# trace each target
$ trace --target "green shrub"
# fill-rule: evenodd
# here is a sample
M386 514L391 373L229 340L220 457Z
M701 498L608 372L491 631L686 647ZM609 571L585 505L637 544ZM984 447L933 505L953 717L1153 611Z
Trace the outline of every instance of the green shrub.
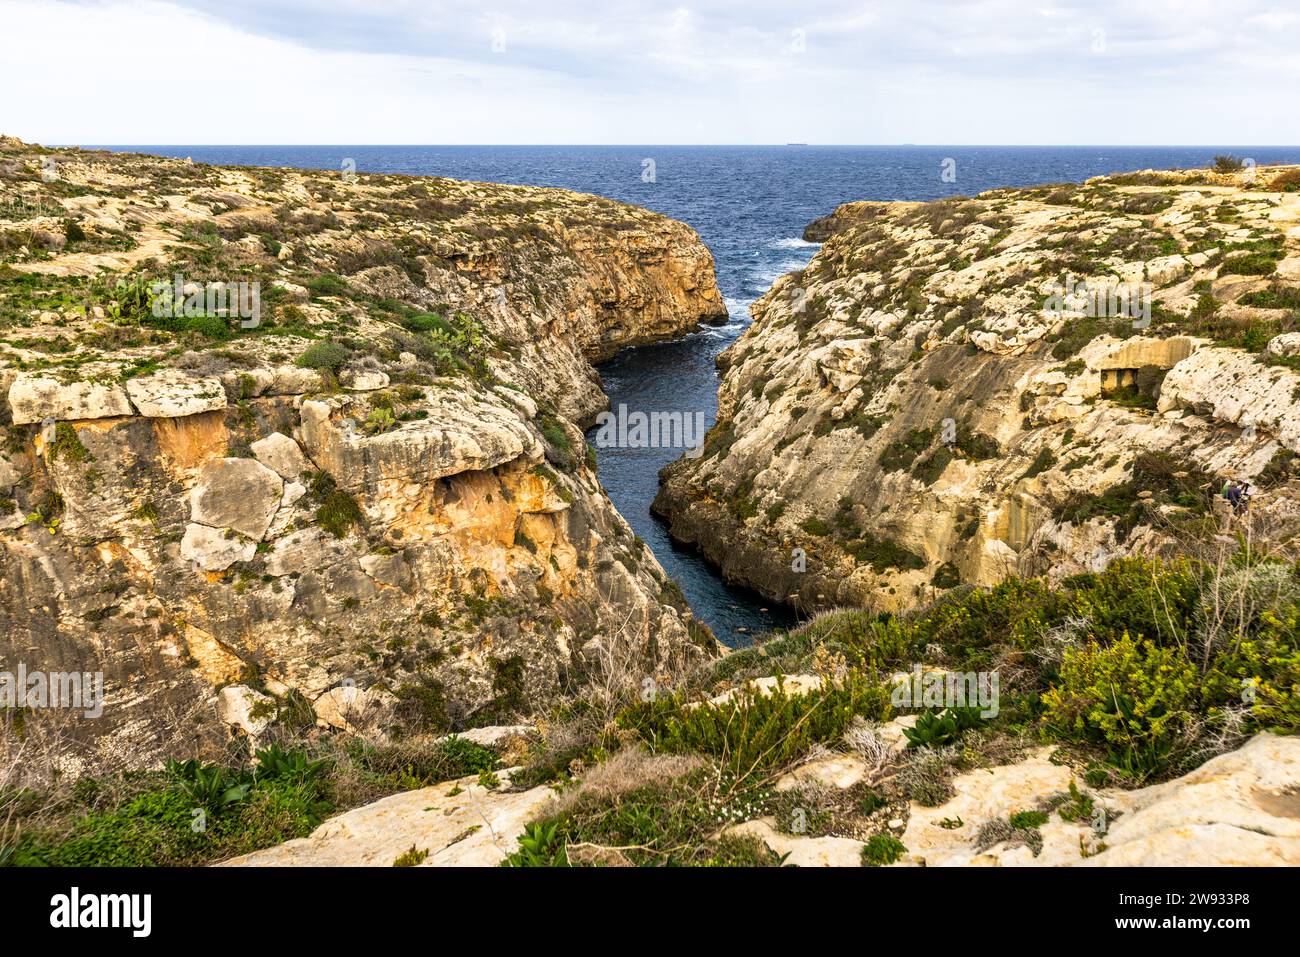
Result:
M554 821L548 824L533 823L526 826L524 833L518 836L517 841L519 848L502 862L502 866L511 867L569 867L564 840L559 831L559 823Z
M1047 823L1049 816L1046 812L1035 810L1014 812L1010 815L1009 822L1011 826L1020 829L1036 829Z
M118 866L131 867L191 865L221 859L309 834L333 808L325 796L321 765L294 751L258 752L267 768L234 768L192 761L169 762L164 772L137 772L122 783L133 789L120 802L91 810L62 824L38 826L23 831L9 862L19 866ZM80 789L91 798L101 790L92 784Z
M1053 344L1050 354L1053 359L1064 361L1078 354L1080 350L1099 336L1109 334L1122 338L1126 338L1134 334L1131 321L1114 319L1107 317L1086 317L1072 318L1065 322L1060 331L1048 337Z
M952 452L945 446L941 446L925 458L916 463L911 470L911 474L927 486L933 485L941 476L953 458Z
M425 676L415 682L399 686L395 693L398 702L396 710L397 715L409 728L426 733L442 733L448 730L451 724L446 705L446 695L443 683L439 680Z
M937 568L931 580L933 586L940 589L949 589L957 587L961 584L960 572L955 564L951 562L945 562Z
M1159 771L1169 763L1196 711L1199 679L1196 667L1176 648L1161 648L1149 641L1136 641L1126 634L1108 647L1092 643L1079 650L1067 650L1060 671L1059 682L1044 693L1044 725L1063 739L1100 744L1107 749L1113 764L1140 777Z
M1268 187L1272 189L1284 192L1293 192L1300 191L1300 169L1292 169L1284 172L1275 177Z
M496 768L500 760L496 751L456 735L431 741L426 737L414 737L377 745L356 744L350 754L359 767L383 778L401 782L407 786L422 786L479 774ZM421 686L408 686L406 696L399 699L407 719L414 713L416 719L410 722L407 729L424 728L435 734L445 730L445 700L430 699L414 700L423 695L423 690L413 695L409 689Z
M1038 453L1022 477L1026 479L1031 479L1054 467L1058 459L1049 447L1043 447Z
M427 859L429 852L427 849L418 849L413 845L408 850L397 857L393 863L393 867L415 867L419 866Z
M902 439L895 440L886 445L879 458L879 464L884 472L901 471L907 469L917 457L929 447L934 437L934 429L910 429Z
M981 461L1001 456L1001 448L996 439L983 433L964 428L958 431L956 446L967 458L977 461Z
M1067 794L1063 795L1056 807L1059 817L1065 822L1090 822L1094 815L1095 801L1091 796L1080 791L1075 781L1071 780Z
M704 766L680 776L668 777L620 789L612 794L578 792L557 815L533 822L519 839L519 849L502 863L506 866L570 866L580 862L573 853L574 844L607 849L614 858L640 865L735 866L743 862L754 864L763 858L756 847L745 848L729 843L721 846L713 837L722 823L743 819L758 810L758 793L738 788L734 780L720 780L717 769ZM602 863L601 856L581 860L585 863Z
M889 690L854 673L841 686L829 685L806 694L790 694L781 683L768 694L747 688L739 692L733 701L689 707L674 695L632 706L618 715L618 726L635 731L655 751L704 754L716 757L739 778L783 767L804 754L813 744L837 741L856 714L883 719L889 714Z
M800 523L800 528L808 534L823 537L827 536L831 534L831 528L825 521L815 516L811 516Z
M781 855L772 850L761 838L750 834L724 834L706 846L703 858L697 862L697 866L706 867L781 867L788 855Z
M362 426L369 434L382 434L396 427L397 421L391 408L378 407L370 409Z
M882 833L871 836L863 846L861 854L863 865L874 867L885 866L895 863L908 849L895 837L889 834Z
M342 277L334 273L326 272L313 277L307 282L306 286L313 298L328 297L336 297L346 295L349 287L347 281Z
M1268 275L1274 273L1277 267L1277 258L1269 254L1256 252L1230 256L1223 261L1220 268L1220 274L1255 275Z
M315 342L305 350L296 362L300 367L335 373L350 359L350 351L340 344L330 341Z
M547 460L552 464L566 471L572 471L576 466L573 448L567 431L557 416L545 412L538 419L541 426L541 433L546 445L545 452Z
M55 427L54 439L50 446L50 455L51 461L56 461L61 458L74 463L81 464L92 458L91 454L79 438L76 428L72 424L65 422L58 422Z
M1275 283L1266 289L1244 294L1238 301L1239 305L1261 308L1300 310L1300 288L1293 286L1283 285Z
M1143 452L1136 457L1132 466L1132 479L1098 493L1079 495L1057 505L1053 510L1056 520L1081 523L1098 516L1116 519L1117 538L1123 542L1134 527L1148 523L1161 505L1176 505L1198 514L1208 512L1212 506L1205 490L1213 488L1214 480L1194 464L1164 452ZM1152 493L1148 500L1142 497L1143 491Z
M337 538L344 538L354 526L365 526L365 516L356 500L347 492L337 487L331 475L323 471L311 474L309 489L318 506L315 513L315 519L322 528Z
M905 570L917 570L925 567L926 563L924 558L889 540L876 538L868 534L857 540L844 545L844 549L860 563L869 564L878 575L890 569Z

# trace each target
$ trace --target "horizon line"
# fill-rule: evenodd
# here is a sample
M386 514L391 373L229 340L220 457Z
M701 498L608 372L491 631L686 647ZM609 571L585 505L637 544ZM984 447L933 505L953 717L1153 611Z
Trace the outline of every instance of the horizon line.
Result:
M70 143L50 142L38 145L60 148L135 148L154 147L219 148L242 147L283 148L318 147L425 148L622 148L643 147L666 148L907 148L1063 149L1219 149L1223 148L1300 149L1300 144L1150 143L1132 144L1108 143L813 143L792 141L785 143L358 143L303 142L299 143L259 143L251 142L229 143Z

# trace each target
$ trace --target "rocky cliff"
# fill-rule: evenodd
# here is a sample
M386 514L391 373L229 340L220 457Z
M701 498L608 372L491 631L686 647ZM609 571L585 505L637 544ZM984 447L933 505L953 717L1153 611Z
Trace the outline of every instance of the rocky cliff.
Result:
M1158 554L1218 532L1214 491L1230 476L1255 484L1254 527L1292 534L1300 524L1300 482L1293 464L1300 447L1300 199L1296 169L1131 174L926 203L850 203L809 227L808 238L825 243L805 270L781 278L753 307L754 324L721 357L720 417L701 457L668 466L656 504L678 539L697 545L729 578L806 609L846 604L895 610L912 607L962 583L988 585L1013 572L1061 577L1131 553Z
M249 729L306 702L337 716L337 698L370 697L434 731L532 711L589 673L603 648L628 647L647 674L716 649L653 557L605 498L578 426L606 403L591 361L725 317L709 253L690 228L646 211L570 192L423 178L204 165L145 156L40 148L7 137L0 142L0 432L0 670L105 672L104 716L65 724L59 752L74 766L115 749L137 766L223 738L227 721ZM55 715L30 716L29 733Z

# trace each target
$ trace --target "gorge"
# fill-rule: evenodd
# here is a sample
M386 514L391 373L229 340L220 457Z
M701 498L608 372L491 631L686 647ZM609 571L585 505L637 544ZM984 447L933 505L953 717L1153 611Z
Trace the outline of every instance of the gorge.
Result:
M1300 402L1296 316L1300 220L1296 167L1130 173L1015 188L971 176L974 195L824 204L754 156L661 151L659 177L671 206L697 197L671 174L693 162L731 180L738 227L718 240L660 212L564 189L404 175L202 162L108 151L59 150L0 140L3 450L0 460L0 650L4 666L105 674L102 716L6 710L5 773L47 800L22 804L17 832L0 829L0 859L26 863L448 864L950 864L1297 863L1296 752ZM712 417L701 456L670 448L592 449L583 431L608 404ZM978 719L958 704L903 702L893 673L994 676L1003 700ZM1079 298L1042 308L1067 276L1151 286L1151 320L1091 314ZM215 282L256 284L260 319L160 310L154 281L197 294ZM211 775L244 796L211 808L221 826L199 837L140 815L142 793L183 820ZM1216 492L1223 477L1245 478L1260 490L1244 520ZM817 189L852 189L858 155L844 154ZM667 532L703 554L673 551Z

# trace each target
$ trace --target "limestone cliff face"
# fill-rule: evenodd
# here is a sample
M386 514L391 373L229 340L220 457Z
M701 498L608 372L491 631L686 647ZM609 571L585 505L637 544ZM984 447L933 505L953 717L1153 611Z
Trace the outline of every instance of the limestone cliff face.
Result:
M720 417L701 458L669 465L656 504L678 539L697 544L732 579L807 608L846 604L908 608L960 583L991 584L1009 572L1069 575L1128 552L1159 552L1214 528L1223 506L1209 491L1230 476L1255 482L1254 522L1283 529L1300 523L1300 485L1291 461L1300 450L1300 369L1295 332L1300 280L1300 195L1270 186L1278 170L1260 170L1257 177L1144 173L932 203L851 203L810 227L810 237L826 241L806 270L783 277L753 306L754 324L721 358ZM1138 290L1149 283L1151 320L1111 307L1107 290ZM1102 289L1104 306L1091 306L1067 280Z
M682 334L725 315L708 252L690 228L646 211L562 191L424 179L265 169L224 169L149 157L39 149L8 138L0 144L0 294L6 331L0 350L0 670L104 671L105 716L71 723L71 762L121 744L141 763L224 737L223 718L249 724L248 703L321 698L350 687L405 708L435 725L465 726L541 707L592 671L602 648L628 646L648 675L717 649L658 564L604 496L577 425L606 402L590 363L623 347ZM201 304L212 283L260 283L260 317ZM158 280L200 300L198 311L160 310Z

